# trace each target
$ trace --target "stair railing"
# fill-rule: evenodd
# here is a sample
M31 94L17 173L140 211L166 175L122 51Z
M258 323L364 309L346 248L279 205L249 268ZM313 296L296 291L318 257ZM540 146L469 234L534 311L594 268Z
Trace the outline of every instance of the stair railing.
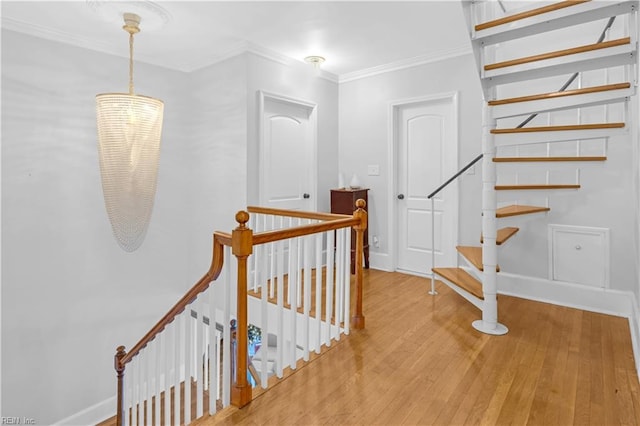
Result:
M433 270L435 266L435 196L470 168L483 158L483 154L480 154L472 160L427 196L427 197L431 202L431 248L432 261L431 266L432 267L431 276L431 288L428 293L431 295L436 295L437 293L435 289L435 274Z
M336 298L336 308L329 306L325 311L327 324L335 317L333 324L326 325L328 338L323 338L322 343L329 346L332 338L339 339L340 332L349 333L349 327L364 328L364 316L362 312L363 271L362 267L363 235L367 222L364 200L357 200L357 209L352 216L251 207L247 209L255 214L266 214L287 218L303 218L314 223L293 225L292 219L287 227L254 233L247 225L249 213L242 210L235 215L238 225L231 233L215 232L213 236L213 254L210 268L204 275L128 353L123 345L118 347L114 359L114 364L117 375L117 424L189 424L192 419L203 416L207 399L209 406L208 414L214 414L219 401L223 407L229 404L242 407L252 400L252 389L248 381L247 373L250 361L248 355L248 316L249 312L248 283L248 258L263 245L289 243L289 247L295 247L299 238L304 241L305 253L311 253L308 241L326 239L326 262L321 261L321 250L317 250L316 271L324 267L325 275L333 277L333 259L339 259L337 276L342 272L341 294L331 292ZM357 233L356 244L355 311L349 322L351 285L349 269L351 228ZM297 277L304 273L305 301L311 297L311 264L305 260L301 273L299 263L289 263L289 273ZM296 325L299 321L294 297L289 297L293 325L290 336L296 336ZM232 253L237 259L237 286L232 286L230 262L225 263L225 258L231 258ZM308 350L311 346L319 353L320 344L310 345L307 333L304 358L308 360ZM231 320L236 323L237 331L232 352L231 344ZM334 287L332 283L325 288L316 286L316 301L320 294ZM235 316L231 310L232 292L236 292L237 302ZM195 387L195 417L192 418L192 386ZM304 322L309 323L309 304L304 304ZM265 326L269 305L263 305L262 314ZM332 237L334 232L339 235L335 253ZM320 316L316 314L315 323L320 337ZM277 333L280 342L284 342L286 333ZM284 276L277 281L280 288L288 277ZM216 318L223 317L223 325L216 323ZM131 371L125 378L125 368L129 365ZM253 272L268 277L258 268ZM291 343L294 354L299 345ZM265 388L267 380L259 380ZM290 365L295 368L296 356ZM223 305L221 314L218 308L219 303ZM265 299L268 291L262 291ZM278 326L284 328L284 321ZM232 360L235 368L231 369Z

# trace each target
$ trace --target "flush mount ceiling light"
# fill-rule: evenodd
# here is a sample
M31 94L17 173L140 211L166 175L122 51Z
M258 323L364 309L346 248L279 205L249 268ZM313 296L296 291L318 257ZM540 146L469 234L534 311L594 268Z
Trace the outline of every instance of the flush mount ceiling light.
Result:
M325 62L325 58L321 56L313 55L312 56L308 56L304 58L304 61L312 65L315 69L319 69L321 65L321 64Z
M161 100L134 94L133 75L133 35L139 32L140 17L132 13L125 13L123 29L129 33L129 92L100 94L96 96L96 103L100 166L104 199L107 212L115 238L122 249L128 252L132 252L139 248L145 238L153 207L155 197L164 105Z

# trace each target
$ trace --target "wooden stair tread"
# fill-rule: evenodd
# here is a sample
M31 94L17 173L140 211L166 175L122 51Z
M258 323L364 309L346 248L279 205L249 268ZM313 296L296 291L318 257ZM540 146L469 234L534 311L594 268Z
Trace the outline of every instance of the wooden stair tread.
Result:
M465 290L480 299L484 300L481 281L480 282L464 270L460 268L433 268L432 271L446 279L457 286Z
M456 250L477 268L478 270L483 271L482 247L472 246L456 246ZM499 266L496 265L496 271L499 272L500 270Z
M475 30L479 31L490 28L539 15L575 5L589 1L590 0L566 0L560 2L523 12L475 25Z
M493 162L506 162L504 163L513 162L578 162L585 161L583 162L594 161L606 161L607 157L605 156L578 156L574 157L497 157L493 158Z
M498 230L497 233L496 244L499 245L503 244L505 242L516 233L520 230L516 227L506 227ZM481 234L480 242L482 243L484 242L483 237Z
M631 88L631 83L625 82L627 83L621 83L598 86L591 87L571 90L567 90L559 92L554 92L518 97L489 101L487 105L492 106L539 100L570 96L608 91Z
M495 190L540 190L563 189L579 189L581 185L575 184L530 184L526 185L495 185Z
M483 70L487 71L518 65L566 56L581 53L609 48L623 45L630 44L631 40L629 36L622 38L604 42L585 45L573 48L560 50L511 60L485 65Z
M606 129L619 128L623 128L626 124L622 122L617 122L613 123L604 123L590 124L568 125L548 126L532 127L512 128L492 129L490 133L494 134L526 133L535 132L565 131L584 130Z
M530 206L524 205L511 205L500 208L496 210L496 217L499 218L520 215L550 211L549 207Z

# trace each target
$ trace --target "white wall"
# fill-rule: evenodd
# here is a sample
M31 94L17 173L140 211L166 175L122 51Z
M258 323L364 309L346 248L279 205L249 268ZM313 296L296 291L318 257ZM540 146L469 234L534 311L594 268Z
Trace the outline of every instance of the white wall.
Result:
M388 205L396 199L387 179L391 166L388 157L389 104L395 101L455 91L459 93L459 148L458 163L460 168L481 153L480 135L482 95L472 55L468 54L436 62L350 81L340 85L340 127L339 168L345 175L347 183L355 172L362 185L369 188L369 237L378 236L380 243L379 249L370 244L372 267L387 269L389 265ZM477 243L480 233L480 193L481 177L479 166L475 175L463 175L459 182L460 206L459 239L461 244ZM367 176L368 164L380 164L380 176Z
M337 185L338 175L338 84L316 75L310 66L300 63L285 64L250 52L248 58L247 104L249 113L247 118L248 142L248 198L250 204L258 204L258 157L259 153L258 138L258 91L262 91L308 101L317 104L318 135L317 144L317 168L318 172L317 203L317 211L330 211L330 195L329 190Z
M165 100L165 116L156 202L146 240L136 253L124 253L113 239L103 203L98 163L94 97L98 93L127 90L127 60L4 30L2 34L2 379L2 415L34 417L41 424L51 424L113 397L116 383L113 361L116 345L132 346L207 269L211 261L212 233L216 230L230 231L235 225L234 212L247 206L248 192L257 188L256 90L264 90L310 100L318 104L318 131L319 209L328 210L328 190L337 178L337 84L314 76L305 66L288 66L251 54L243 54L189 74L136 63L136 92Z
M97 93L127 90L127 60L2 30L2 39L2 404L3 416L26 416L36 419L39 424L50 424L106 399L115 393L114 352L118 344L130 346L147 331L187 285L187 235L184 231L190 219L186 195L188 166L185 162L185 143L183 122L188 115L183 96L186 81L185 74L139 63L136 67L136 92L164 99L166 107L156 203L145 242L137 252L125 254L114 240L104 206L98 164L94 98Z
M188 159L188 179L190 215L189 222L184 224L190 231L188 270L191 283L195 283L208 269L211 261L213 232L218 230L230 232L237 224L234 219L235 213L247 206L247 106L246 101L247 57L243 54L189 74L188 98L192 103L190 116L185 123L188 128L186 143L183 147L183 153Z

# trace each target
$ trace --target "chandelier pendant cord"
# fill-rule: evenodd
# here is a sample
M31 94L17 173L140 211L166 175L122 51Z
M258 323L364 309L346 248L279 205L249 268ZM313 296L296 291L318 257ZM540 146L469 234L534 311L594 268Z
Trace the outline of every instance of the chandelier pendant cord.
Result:
M129 59L129 94L132 95L134 94L133 71L133 40L134 36L132 32L130 32L129 37L129 54L130 52Z

